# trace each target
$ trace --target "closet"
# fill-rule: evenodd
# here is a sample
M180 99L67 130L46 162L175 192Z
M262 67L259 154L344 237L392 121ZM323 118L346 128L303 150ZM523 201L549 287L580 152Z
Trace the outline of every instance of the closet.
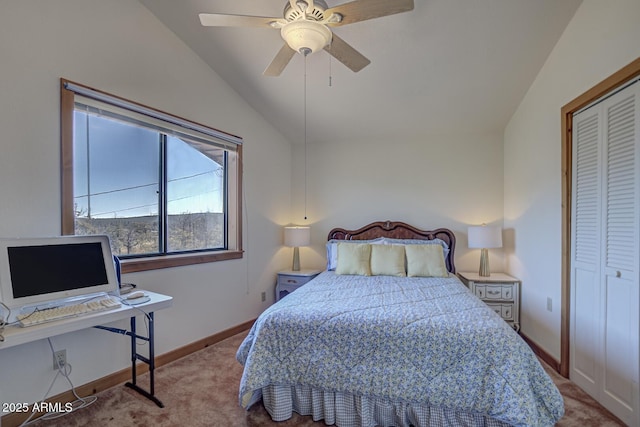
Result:
M570 378L583 389L628 425L640 426L638 413L640 404L639 390L640 288L640 83L636 80L573 115L572 138L572 213L571 236Z

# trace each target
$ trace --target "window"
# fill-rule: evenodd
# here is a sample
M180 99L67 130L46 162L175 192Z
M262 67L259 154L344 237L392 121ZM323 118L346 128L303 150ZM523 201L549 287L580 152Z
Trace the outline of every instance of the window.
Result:
M237 137L62 79L61 86L62 195L62 234L107 234L110 238L113 252L124 260L123 271L128 272L241 257L240 210L241 178L241 139Z

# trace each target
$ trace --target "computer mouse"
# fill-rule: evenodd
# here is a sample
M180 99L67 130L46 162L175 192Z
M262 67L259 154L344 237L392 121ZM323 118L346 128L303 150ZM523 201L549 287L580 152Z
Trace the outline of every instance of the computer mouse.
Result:
M140 291L134 291L127 294L126 294L124 298L127 300L135 299L140 298L145 296L144 292Z

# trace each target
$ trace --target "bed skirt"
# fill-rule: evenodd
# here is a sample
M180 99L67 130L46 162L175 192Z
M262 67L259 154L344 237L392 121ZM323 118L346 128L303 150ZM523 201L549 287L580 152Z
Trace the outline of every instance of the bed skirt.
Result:
M290 419L294 412L304 416L311 415L314 421L324 420L325 424L341 427L374 427L378 426L389 427L425 427L429 426L456 427L504 427L510 425L481 414L468 413L442 408L417 405L401 402L391 402L381 399L357 396L345 393L313 389L308 386L270 385L262 388L262 399L265 408L274 421L284 421Z

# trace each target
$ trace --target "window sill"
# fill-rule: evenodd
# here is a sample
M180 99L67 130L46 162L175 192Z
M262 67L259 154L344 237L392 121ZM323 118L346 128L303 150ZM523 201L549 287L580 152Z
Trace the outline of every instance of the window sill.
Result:
M236 259L241 259L243 256L243 251L233 250L227 251L205 252L203 253L175 255L170 255L159 257L122 260L121 267L122 274L136 272L153 270L214 262Z

